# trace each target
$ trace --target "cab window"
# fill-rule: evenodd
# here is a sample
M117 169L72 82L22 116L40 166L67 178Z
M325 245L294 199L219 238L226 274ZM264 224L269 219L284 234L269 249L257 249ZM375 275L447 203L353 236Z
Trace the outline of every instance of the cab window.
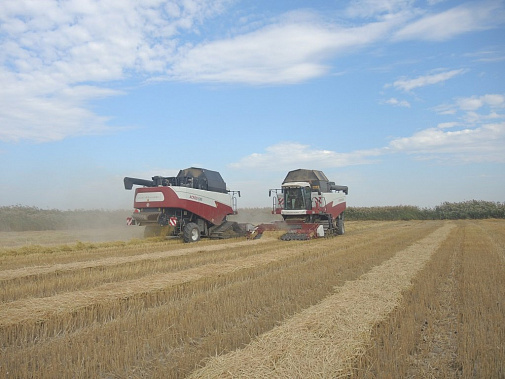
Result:
M311 209L311 192L309 187L295 187L291 188L289 187L284 190L285 209L290 210Z

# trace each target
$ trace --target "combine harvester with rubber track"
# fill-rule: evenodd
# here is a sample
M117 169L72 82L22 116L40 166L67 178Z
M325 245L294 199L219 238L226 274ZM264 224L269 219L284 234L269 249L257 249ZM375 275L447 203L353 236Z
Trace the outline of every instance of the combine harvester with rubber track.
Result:
M201 237L216 238L227 238L243 236L247 233L237 222L228 221L226 217L237 213L237 200L236 195L240 196L240 191L233 191L227 190L226 185L219 172L200 168L191 167L180 171L176 177L153 176L152 180L124 177L124 189L131 190L135 184L141 187L135 188L134 205L135 211L127 220L128 225L136 225L145 226L144 237L162 236L181 236L185 242L197 242Z
M269 190L269 196L273 196L273 209L272 213L282 215L283 221L267 224L261 224L256 227L254 238L260 238L265 231L275 231L283 230L287 232L281 236L281 240L305 240L322 237L341 235L345 233L344 222L344 212L346 208L346 196L348 192L348 187L330 182L323 172L318 170L298 169L289 172L281 185L281 189L273 189Z

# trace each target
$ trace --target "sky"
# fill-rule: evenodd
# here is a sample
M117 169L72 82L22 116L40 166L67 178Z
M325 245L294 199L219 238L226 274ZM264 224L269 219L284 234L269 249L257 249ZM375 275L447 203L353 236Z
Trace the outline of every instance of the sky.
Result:
M288 171L300 168L322 170L332 182L350 187L346 205L355 207L409 205L432 208L442 203L475 200L505 202L505 0L452 1L448 0L279 0L273 1L255 0L108 0L5 0L0 3L0 206L22 205L48 209L132 209L134 192L123 189L124 176L149 179L153 176L175 176L181 168L200 167L220 172L230 190L241 190L238 207L271 207L268 189L279 188Z

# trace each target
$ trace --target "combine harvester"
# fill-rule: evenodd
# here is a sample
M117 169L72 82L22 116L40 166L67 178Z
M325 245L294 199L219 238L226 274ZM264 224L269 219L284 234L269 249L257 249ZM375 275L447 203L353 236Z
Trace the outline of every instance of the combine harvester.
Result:
M229 191L219 172L200 168L191 167L180 171L176 177L168 177L156 176L149 180L125 177L124 182L125 189L131 190L134 185L144 186L135 189L134 206L135 210L132 216L127 219L127 224L145 226L144 237L160 236L181 236L185 242L197 242L201 237L218 238L228 238L242 236L246 233L237 222L227 221L226 216L236 214L237 200L236 195L240 196L240 191Z
M306 240L314 238L344 234L344 212L346 208L346 196L348 192L348 187L339 185L329 181L323 172L316 170L298 169L289 172L284 180L280 189L269 190L269 197L274 193L272 214L280 214L284 221L276 222L269 224L261 224L256 227L254 238L261 238L264 231L271 231L286 230L287 232L281 236L281 240Z

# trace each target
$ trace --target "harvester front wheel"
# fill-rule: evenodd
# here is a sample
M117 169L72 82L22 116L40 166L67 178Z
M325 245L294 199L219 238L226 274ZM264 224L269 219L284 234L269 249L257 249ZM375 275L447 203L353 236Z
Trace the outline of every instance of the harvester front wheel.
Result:
M336 222L336 231L337 235L343 235L345 232L344 222L344 218L343 214L340 214L337 219Z
M188 243L189 242L197 242L200 238L200 231L198 225L194 223L189 223L184 227L183 234L183 238L184 242Z

